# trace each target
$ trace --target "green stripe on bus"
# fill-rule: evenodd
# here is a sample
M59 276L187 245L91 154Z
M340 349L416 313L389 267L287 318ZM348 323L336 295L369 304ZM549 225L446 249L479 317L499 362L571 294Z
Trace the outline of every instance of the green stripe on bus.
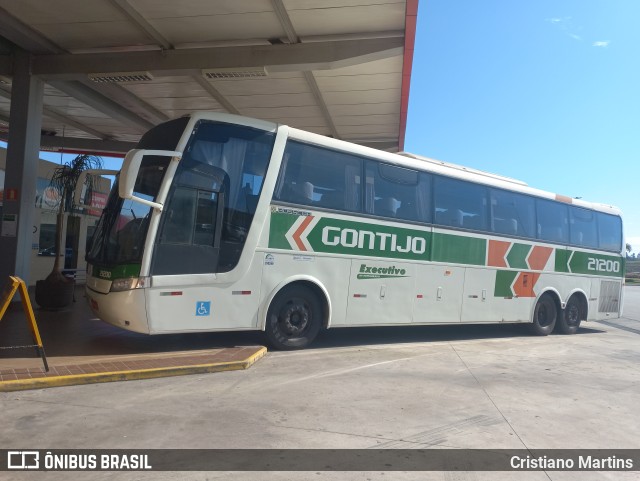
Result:
M506 257L508 263L511 268L522 269L527 269L529 268L526 261L528 255L532 247L531 245L526 244L514 243Z
M572 253L568 262L568 268L571 273L586 274L614 277L622 277L624 274L624 260L618 256L605 255L576 251L568 251Z
M474 265L486 265L486 255L487 243L486 239L453 235L449 234L435 233L433 238L432 255L432 261L445 262Z
M495 297L512 297L514 294L511 287L515 279L519 273L518 271L501 271L496 271L496 278L494 294Z
M103 267L96 265L92 265L92 273L93 277L96 277L109 280L137 277L139 276L141 268L141 264L125 264L112 267Z
M568 261L571 251L567 251L566 249L555 249L555 272L569 272L568 265Z
M486 238L441 233L366 222L358 222L315 215L312 222L299 222L294 230L293 225L307 216L284 212L271 212L269 239L269 248L353 255L399 259L429 261L458 264L486 266L487 242ZM588 253L555 248L555 272L597 275L615 277L622 277L624 272L624 259L619 256ZM532 250L533 244L514 243L506 257L509 268L528 270L527 258ZM512 296L510 285L516 277L511 270L508 274L498 272L499 278L496 282L496 296Z
M279 213L272 213L271 216L270 225L269 246L270 248L285 249L291 249L290 245L285 236L294 223L298 220L299 216Z

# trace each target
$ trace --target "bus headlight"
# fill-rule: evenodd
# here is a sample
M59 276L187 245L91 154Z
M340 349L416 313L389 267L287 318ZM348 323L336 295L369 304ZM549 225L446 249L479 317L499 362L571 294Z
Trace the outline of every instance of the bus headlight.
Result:
M148 278L144 277L140 277L138 278L129 278L117 279L112 282L110 290L112 292L118 292L146 287L148 284Z

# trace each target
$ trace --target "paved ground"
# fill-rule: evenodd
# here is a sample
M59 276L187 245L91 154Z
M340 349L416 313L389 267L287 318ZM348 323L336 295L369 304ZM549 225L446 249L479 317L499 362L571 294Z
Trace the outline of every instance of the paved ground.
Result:
M521 326L473 326L355 329L329 331L309 350L294 352L273 352L247 371L0 394L1 425L0 446L49 449L78 448L392 448L441 447L464 448L635 448L640 444L640 417L636 412L640 398L640 287L626 287L625 318L604 323L587 323L575 336L530 337ZM508 473L321 473L235 473L234 479L320 479L555 480L638 479L638 473L581 473L559 472ZM145 479L229 479L229 473L84 473L0 473L1 479ZM256 334L194 335L194 344L211 343L218 347L256 343Z
M0 324L0 392L4 392L45 387L54 387L101 382L143 379L248 368L266 352L266 348L259 345L235 345L228 343L214 347L209 342L211 335L153 337L124 331L99 321L91 312L84 298L83 286L76 289L76 302L66 310L58 311L35 310L38 328L46 354L49 369L47 372L40 352L24 346L35 345L35 340L31 337L28 320L19 301L13 303ZM224 336L218 337L217 342L224 341Z

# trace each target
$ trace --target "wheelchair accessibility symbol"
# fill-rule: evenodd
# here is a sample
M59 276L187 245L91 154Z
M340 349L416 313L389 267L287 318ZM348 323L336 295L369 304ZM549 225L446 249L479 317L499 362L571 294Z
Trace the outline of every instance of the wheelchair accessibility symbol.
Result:
M196 306L196 316L210 316L210 312L211 302L209 301L197 301Z

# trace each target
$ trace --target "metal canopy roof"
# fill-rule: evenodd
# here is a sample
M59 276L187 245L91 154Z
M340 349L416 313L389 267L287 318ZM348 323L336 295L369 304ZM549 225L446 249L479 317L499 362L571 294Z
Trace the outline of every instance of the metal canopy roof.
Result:
M154 124L197 110L222 111L274 121L337 138L389 150L402 150L405 127L418 0L20 0L0 0L0 137L6 138L11 93L12 53L16 47L32 53L31 71L45 80L42 147L101 152L125 152L141 135Z

